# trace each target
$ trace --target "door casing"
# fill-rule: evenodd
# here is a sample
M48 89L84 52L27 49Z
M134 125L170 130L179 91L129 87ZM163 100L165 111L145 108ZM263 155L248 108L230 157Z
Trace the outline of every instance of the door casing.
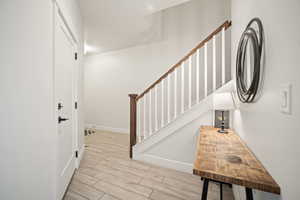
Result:
M59 2L53 1L53 56L54 54L53 61L53 69L55 70L56 66L55 65L55 31L57 26L59 22L58 23L57 17L61 18L64 24L71 39L74 46L74 66L72 74L72 109L73 131L72 129L74 141L73 149L75 160L75 168L79 168L79 159L75 157L76 150L79 154L79 147L78 136L79 138L78 129L78 109L79 108L75 109L75 102L78 102L78 97L79 65L79 61L78 63L79 56L77 56L77 60L75 60L75 52L79 55L78 50L78 41L75 36L74 31L70 27L68 22L64 16L63 12L58 3ZM58 137L59 129L57 121L58 117L59 117L57 108L58 98L56 87L57 84L56 79L56 75L54 72L54 107L55 111L54 112L55 124L54 124L56 132L56 145L58 145ZM56 174L57 178L56 184L58 189L59 183L59 176L57 166ZM57 188L57 200L61 200L64 194L60 194ZM59 161L57 157L56 162L56 167ZM56 157L59 153L56 151ZM56 146L56 150L58 149L58 146Z

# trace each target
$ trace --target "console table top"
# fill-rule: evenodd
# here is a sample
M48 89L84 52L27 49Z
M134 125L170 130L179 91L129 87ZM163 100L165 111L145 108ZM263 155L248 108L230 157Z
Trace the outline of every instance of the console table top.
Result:
M222 182L239 185L246 187L277 194L280 194L280 187L271 176L247 146L237 134L230 130L228 134L221 134L216 131L219 129L209 126L202 126L198 137L196 154L196 158L194 165L193 173L202 177L205 178Z

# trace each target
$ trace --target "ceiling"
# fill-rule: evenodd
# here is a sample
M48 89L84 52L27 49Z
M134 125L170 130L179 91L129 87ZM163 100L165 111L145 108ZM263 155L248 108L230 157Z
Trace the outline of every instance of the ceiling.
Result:
M85 51L86 54L107 52L147 43L159 40L161 36L161 14L161 10L183 3L190 0L112 0L79 0L84 24L84 29Z

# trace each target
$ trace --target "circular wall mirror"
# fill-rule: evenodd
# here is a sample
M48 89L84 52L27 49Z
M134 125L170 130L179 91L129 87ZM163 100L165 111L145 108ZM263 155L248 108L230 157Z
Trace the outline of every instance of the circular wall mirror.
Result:
M241 101L245 103L249 103L254 101L258 91L260 82L261 72L261 60L263 40L263 28L260 19L254 18L248 23L247 27L243 33L239 42L236 61L236 76L237 90L238 96Z
M252 40L248 40L247 43L245 50L245 60L243 72L242 76L243 76L242 80L244 81L244 85L246 90L249 90L250 88L251 83L253 82L254 62L254 57L253 53L254 49Z

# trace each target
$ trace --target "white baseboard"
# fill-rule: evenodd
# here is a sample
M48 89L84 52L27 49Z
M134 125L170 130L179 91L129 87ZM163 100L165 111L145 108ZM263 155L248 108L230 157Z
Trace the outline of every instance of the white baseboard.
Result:
M179 161L173 160L171 160L164 158L152 155L146 154L133 154L133 159L136 160L143 161L155 165L172 169L188 173L192 173L193 169L193 164Z
M97 130L107 131L116 133L129 134L129 130L128 129L120 128L110 127L101 125L91 124L86 124L85 127L88 128L93 128Z
M79 167L84 154L85 149L85 145L84 143L80 149L79 149L78 153L78 157L76 163L76 167L78 170Z

